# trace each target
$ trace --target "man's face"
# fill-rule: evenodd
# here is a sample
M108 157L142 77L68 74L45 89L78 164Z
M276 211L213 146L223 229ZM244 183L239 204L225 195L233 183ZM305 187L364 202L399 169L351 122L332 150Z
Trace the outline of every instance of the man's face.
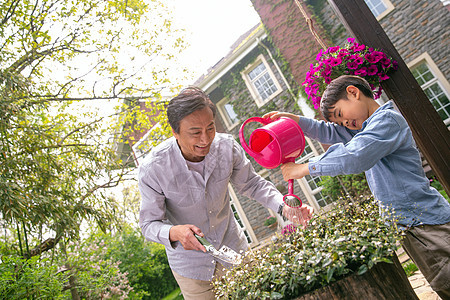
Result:
M204 109L195 111L181 120L179 133L172 132L177 140L178 144L185 159L189 161L196 162L202 161L208 153L216 131L213 113L209 107L205 107Z

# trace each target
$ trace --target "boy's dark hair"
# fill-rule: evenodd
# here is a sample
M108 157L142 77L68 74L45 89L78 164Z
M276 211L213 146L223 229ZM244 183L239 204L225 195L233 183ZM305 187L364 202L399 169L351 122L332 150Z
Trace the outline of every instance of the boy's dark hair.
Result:
M373 99L373 92L368 82L363 78L358 76L350 75L342 75L337 78L331 81L323 93L320 104L320 110L324 118L328 121L330 121L331 112L330 111L335 105L339 100L343 99L347 100L347 93L346 88L351 85L357 87L365 96Z
M170 100L167 109L167 113L168 121L171 127L175 133L179 133L180 127L180 121L187 116L195 111L204 109L205 107L209 107L212 111L214 118L216 114L216 108L213 102L209 98L205 92L197 87L191 86L184 89L175 97Z

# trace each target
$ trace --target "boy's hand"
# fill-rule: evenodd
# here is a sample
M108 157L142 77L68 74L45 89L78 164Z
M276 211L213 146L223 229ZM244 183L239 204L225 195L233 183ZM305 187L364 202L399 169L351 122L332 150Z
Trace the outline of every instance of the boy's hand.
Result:
M296 164L292 162L290 162L284 164L280 166L284 180L287 181L290 179L299 179L304 177L305 176L310 174L309 172L308 163L304 164Z
M283 112L273 111L263 115L263 118L269 118L272 120L276 120L280 118L281 117L287 117L293 120L298 123L299 119L299 116L294 114Z

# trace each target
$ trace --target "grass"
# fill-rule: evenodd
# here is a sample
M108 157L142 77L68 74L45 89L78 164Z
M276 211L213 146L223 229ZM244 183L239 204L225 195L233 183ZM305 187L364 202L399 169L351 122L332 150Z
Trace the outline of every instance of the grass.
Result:
M184 300L184 297L182 296L180 288L177 288L177 289L173 291L168 295L161 300Z
M408 277L412 276L417 270L418 272L418 267L411 261L407 261L409 262L406 262L402 265L405 272L407 276Z

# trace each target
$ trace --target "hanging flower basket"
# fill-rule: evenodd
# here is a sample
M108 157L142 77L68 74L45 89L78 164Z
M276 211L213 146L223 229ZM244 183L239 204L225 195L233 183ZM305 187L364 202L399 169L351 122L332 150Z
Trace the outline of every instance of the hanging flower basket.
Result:
M319 109L321 96L327 85L334 79L342 75L356 75L366 79L374 92L374 98L376 99L380 97L382 90L380 83L385 80L389 79L388 72L398 69L398 63L390 58L384 53L373 48L370 48L364 45L356 43L354 38L349 38L347 44L342 48L338 46L330 47L324 51L321 49L316 58L317 63L310 65L310 70L307 72L305 81L302 84L305 88L306 93L313 104L315 109Z

